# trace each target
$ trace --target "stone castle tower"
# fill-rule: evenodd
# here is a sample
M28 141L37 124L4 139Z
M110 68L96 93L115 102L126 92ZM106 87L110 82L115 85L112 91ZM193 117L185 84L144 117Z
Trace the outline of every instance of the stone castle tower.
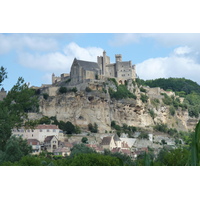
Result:
M116 54L115 57L115 63L110 63L110 57L107 56L105 50L103 53L103 56L98 56L97 58L97 62L101 70L101 74L103 77L116 78L119 83L124 83L126 80L131 79L135 80L136 76L135 67L136 66L131 64L133 63L130 61L122 61L122 55L120 54Z
M69 82L74 85L78 84L83 83L87 80L87 81L96 79L97 76L99 78L97 79L111 78L115 78L119 84L123 84L128 80L130 79L135 80L136 78L135 64L133 66L131 61L122 61L122 55L120 54L116 54L115 57L115 63L110 63L110 57L106 55L106 51L103 51L103 56L97 56L97 62L93 62L89 61L79 60L75 58L73 62L71 67L70 74L61 74L61 76L56 78L55 74L52 74L52 84L54 84L58 82L66 81L68 79L72 80Z

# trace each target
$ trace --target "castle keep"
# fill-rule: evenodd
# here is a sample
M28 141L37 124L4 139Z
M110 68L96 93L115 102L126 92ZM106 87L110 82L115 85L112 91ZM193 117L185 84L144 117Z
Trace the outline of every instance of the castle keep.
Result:
M94 62L79 60L75 58L72 64L70 74L63 74L62 73L60 77L55 77L54 73L52 76L52 84L69 79L71 79L70 83L74 85L83 83L88 80L102 79L107 78L115 78L119 84L123 84L129 79L133 79L134 81L136 77L135 66L134 64L133 66L131 61L122 61L122 55L120 54L116 54L115 57L115 63L110 63L110 57L106 55L106 52L104 51L102 56L98 56L97 58L97 62Z

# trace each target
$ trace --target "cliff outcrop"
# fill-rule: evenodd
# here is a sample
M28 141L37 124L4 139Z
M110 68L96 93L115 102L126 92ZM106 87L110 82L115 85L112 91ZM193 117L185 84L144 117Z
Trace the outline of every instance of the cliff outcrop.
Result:
M178 130L187 131L190 129L193 129L198 119L188 117L188 111L178 108L173 115L170 112L170 106L164 105L162 102L163 95L159 91L155 89L145 88L145 92L141 92L141 90L138 86L128 85L129 90L133 92L136 96L136 99L132 98L122 99L121 100L111 99L108 90L108 85L104 84L105 85L104 90L93 90L87 93L85 90L79 91L75 93L71 92L64 94L59 94L47 97L49 99L40 98L40 113L45 116L51 117L52 116L56 116L59 121L61 120L65 122L69 121L81 127L86 129L89 123L96 123L100 132L111 131L111 122L114 121L119 125L127 124L128 126L132 126L144 128L151 130L157 124L167 124L168 128L174 128ZM142 94L148 97L144 103L141 99Z

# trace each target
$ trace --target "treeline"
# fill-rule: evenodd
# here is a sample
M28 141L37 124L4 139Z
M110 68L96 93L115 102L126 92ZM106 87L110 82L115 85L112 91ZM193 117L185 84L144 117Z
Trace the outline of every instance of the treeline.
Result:
M168 79L162 78L158 78L160 79L150 80L145 80L147 81L141 80L139 80L137 81L143 85L145 85L151 87L159 87L165 90L171 90L175 92L182 92L182 95L186 95L190 94L194 92L198 94L200 94L200 86L195 82L191 80L183 78L166 78Z
M180 106L183 110L188 109L188 113L190 117L193 117L198 118L200 113L200 85L199 85L195 82L191 80L183 78L170 78L164 79L166 78L161 78L153 80L145 80L147 81L138 78L136 81L137 84L152 87L159 87L167 91L171 91L175 92L175 94L181 97L184 97L184 102L182 103L179 102L179 99L171 98L164 94L164 96L163 103L164 103L171 106L171 110L170 112L173 116L174 111L174 107L176 109Z

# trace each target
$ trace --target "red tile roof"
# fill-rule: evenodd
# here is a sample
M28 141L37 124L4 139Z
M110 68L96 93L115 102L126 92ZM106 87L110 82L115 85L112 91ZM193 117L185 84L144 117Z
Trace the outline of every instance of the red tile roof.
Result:
M116 153L116 152L120 152L120 148L116 147L117 148L113 148L111 151L111 152Z
M41 143L36 139L28 139L27 141L29 145L39 145Z
M38 129L59 129L57 125L52 125L54 124L49 125L43 124L44 125L39 125L35 128Z

